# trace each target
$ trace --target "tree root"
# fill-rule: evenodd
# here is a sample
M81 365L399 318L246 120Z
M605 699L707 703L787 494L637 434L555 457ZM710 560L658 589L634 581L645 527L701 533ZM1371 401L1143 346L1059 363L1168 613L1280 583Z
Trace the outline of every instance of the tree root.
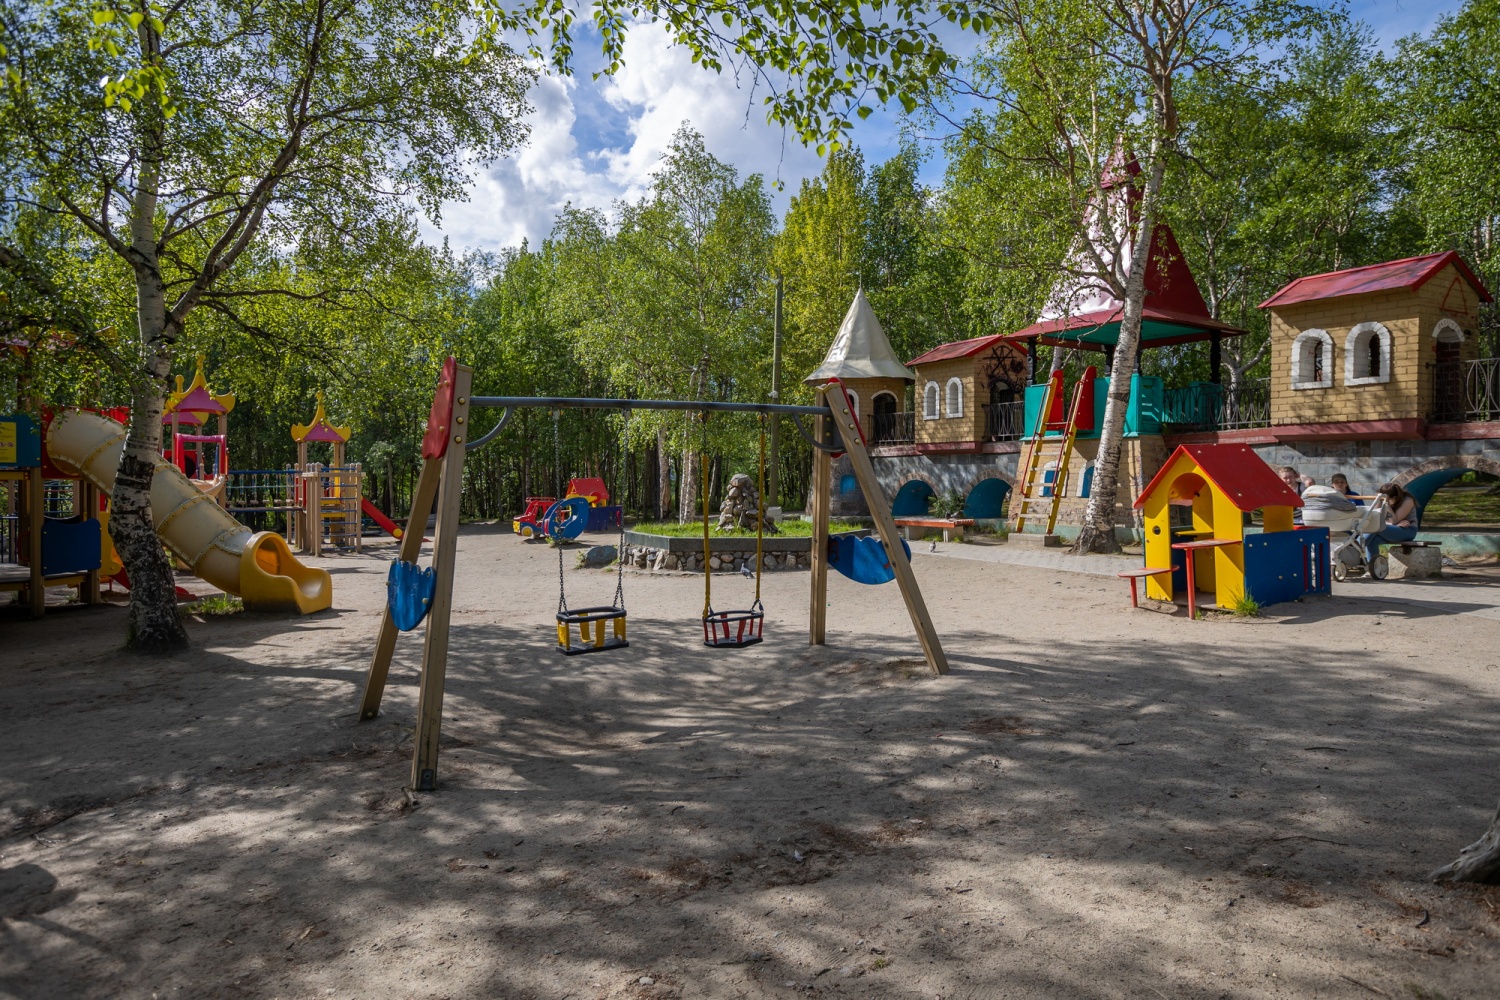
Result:
M1496 812L1485 834L1479 840L1463 849L1456 860L1432 872L1428 878L1435 882L1459 881L1489 884L1500 884L1500 807Z

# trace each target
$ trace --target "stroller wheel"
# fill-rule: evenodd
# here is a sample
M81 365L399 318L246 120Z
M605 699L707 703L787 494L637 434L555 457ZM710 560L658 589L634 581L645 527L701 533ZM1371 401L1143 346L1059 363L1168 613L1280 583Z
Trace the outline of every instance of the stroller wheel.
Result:
M1383 580L1387 578L1389 571L1389 565L1388 558L1384 555L1379 555L1371 562L1369 571L1372 577L1379 580Z
M1346 581L1348 577L1348 567L1344 564L1342 560L1335 560L1333 567L1333 576L1334 580L1341 583Z

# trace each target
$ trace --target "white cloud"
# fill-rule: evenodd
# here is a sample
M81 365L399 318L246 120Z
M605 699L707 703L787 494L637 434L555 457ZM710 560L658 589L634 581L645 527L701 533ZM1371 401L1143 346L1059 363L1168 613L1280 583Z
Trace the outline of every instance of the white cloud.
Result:
M607 209L617 200L641 198L675 131L686 121L702 132L708 150L746 175L761 172L769 183L781 178L788 190L773 198L779 211L802 177L816 174L822 166L814 151L766 121L762 95L749 72L716 74L692 63L686 49L674 46L663 29L640 24L626 38L623 68L613 77L594 81L585 70L572 79L542 77L531 89L530 140L522 150L484 170L470 190L469 201L445 204L440 228L424 223L423 236L434 244L446 236L456 248L499 249L529 239L534 247L549 233L556 215L566 204Z

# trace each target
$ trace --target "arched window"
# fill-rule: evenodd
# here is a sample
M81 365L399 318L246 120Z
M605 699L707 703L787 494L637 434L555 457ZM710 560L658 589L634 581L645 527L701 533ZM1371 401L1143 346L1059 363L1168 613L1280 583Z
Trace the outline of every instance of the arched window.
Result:
M1383 325L1377 322L1364 322L1353 327L1347 337L1345 355L1345 384L1349 386L1383 383L1389 382L1391 378L1391 335Z
M849 399L851 406L851 413L855 416L856 420L862 422L860 416L860 402L858 394L853 390L845 386L845 391Z
M1439 320L1435 326L1433 332L1436 342L1440 344L1461 344L1465 338L1465 332L1453 319L1445 317Z
M940 389L938 383L934 381L929 381L924 388L924 404L923 411L924 419L931 420L939 419Z
M1305 389L1326 388L1332 385L1333 344L1330 336L1323 329L1308 329L1299 334L1293 343L1292 350L1291 376L1293 389Z
M873 414L878 417L888 415L893 416L900 410L900 403L892 392L883 391L878 393L872 398Z
M963 381L956 376L948 380L946 387L946 416L950 418L963 417Z

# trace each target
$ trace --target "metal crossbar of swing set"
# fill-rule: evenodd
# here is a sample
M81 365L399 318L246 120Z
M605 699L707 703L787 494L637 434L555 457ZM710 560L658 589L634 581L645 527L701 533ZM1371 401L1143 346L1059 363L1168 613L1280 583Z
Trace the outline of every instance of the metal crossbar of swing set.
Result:
M504 430L517 408L563 409L648 410L683 411L710 413L720 412L791 416L800 435L814 447L832 453L843 449L836 442L832 444L817 441L801 422L801 416L833 417L832 408L825 406L815 406L704 401L656 400L566 397L528 397L472 396L469 401L471 408L497 408L505 411L496 425L480 437L466 443L465 450L472 451L492 441ZM836 423L830 419L828 426L836 430Z

